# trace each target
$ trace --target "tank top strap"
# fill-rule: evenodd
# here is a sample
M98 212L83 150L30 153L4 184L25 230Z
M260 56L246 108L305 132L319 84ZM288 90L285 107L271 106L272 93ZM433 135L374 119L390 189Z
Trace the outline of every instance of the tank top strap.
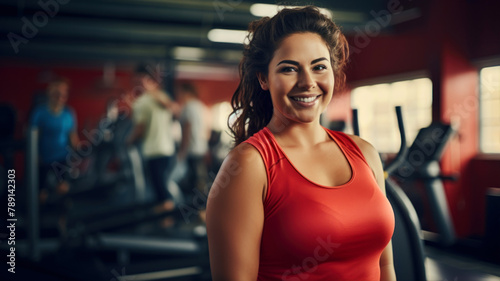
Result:
M256 133L244 142L249 144L255 147L259 152L265 164L267 169L269 169L275 164L285 157L285 156L281 150L278 146L277 143L273 141L273 137L271 132L265 126L263 129Z
M353 160L360 160L369 166L362 152L358 146L352 139L350 136L342 132L332 130L325 128L325 129L330 136L335 139L337 143L344 152L346 155L346 157L350 157Z

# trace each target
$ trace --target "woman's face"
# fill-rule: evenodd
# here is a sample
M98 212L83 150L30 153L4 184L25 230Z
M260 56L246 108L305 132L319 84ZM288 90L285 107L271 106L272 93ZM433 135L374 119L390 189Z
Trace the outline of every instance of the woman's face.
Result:
M270 91L274 109L273 114L273 118L286 119L294 122L307 123L319 120L319 116L325 109L332 98L334 86L334 75L330 61L331 61L329 50L320 36L314 33L295 33L285 38L279 47L275 52L273 57L268 66L268 73L267 77L259 76L259 80L263 89Z

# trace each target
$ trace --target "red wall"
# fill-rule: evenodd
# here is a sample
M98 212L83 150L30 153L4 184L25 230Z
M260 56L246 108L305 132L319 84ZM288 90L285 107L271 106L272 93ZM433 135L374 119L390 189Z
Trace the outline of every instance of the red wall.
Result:
M126 105L131 103L127 99L129 92L133 87L131 83L131 70L127 69L117 70L115 82L111 87L100 86L103 74L102 69L95 67L88 67L76 65L72 66L42 65L11 62L13 63L1 63L0 68L0 85L2 85L2 93L0 97L0 102L10 103L17 111L16 137L22 137L26 125L33 98L36 92L42 92L47 88L43 73L51 73L56 76L66 77L71 82L68 104L76 111L79 131L94 128L105 112L107 102L117 100ZM191 81L196 85L201 100L208 105L223 101L229 100L239 81L223 81L195 80Z
M382 77L422 71L428 73L433 83L433 117L435 121L452 122L459 126L458 135L449 144L443 156L442 167L443 174L460 174L458 182L446 182L445 187L449 207L458 236L463 237L483 234L485 213L484 202L486 189L493 186L500 187L500 180L498 176L500 157L490 156L486 162L478 154L478 101L479 69L473 62L494 56L500 57L500 37L498 33L500 26L500 18L498 14L500 3L489 3L489 1L456 1L446 0L433 3L426 7L422 7L425 18L417 20L407 32L399 33L397 27L395 34L371 38L370 43L359 52L352 54L348 77L350 83L360 83ZM355 46L356 40L355 36L348 38L351 45Z
M107 102L118 101L120 108L128 109L133 101L130 91L133 88L131 78L132 69L117 69L114 84L106 87L102 85L103 69L97 66L73 65L68 63L64 65L12 61L8 62L4 61L0 64L0 84L2 88L0 96L0 103L8 103L16 109L17 119L15 139L23 139L28 122L34 94L43 92L51 75L65 77L71 82L68 105L74 109L77 119L79 136L84 141L86 137L82 133L84 129L88 131L98 127L98 122L104 117ZM209 105L229 99L236 88L238 81L223 81L196 80L192 81L197 87L201 100ZM15 156L15 169L20 179L24 176L24 153L20 150Z
M458 136L452 139L445 152L441 163L443 174L459 174L460 178L458 182L445 182L445 188L450 209L454 222L457 234L462 237L468 235L472 232L471 225L472 220L478 220L470 210L472 203L469 199L471 194L481 191L472 189L468 182L466 169L469 162L478 152L478 86L479 82L478 69L472 66L457 49L454 45L449 44L445 44L442 54L442 61L441 116L441 121L454 124L458 126Z
M50 73L56 76L61 76L66 78L71 82L68 104L76 111L79 131L85 128L93 128L105 112L107 101L115 98L119 98L129 86L130 76L127 72L118 72L117 76L115 88L105 89L97 85L102 76L102 70L97 68L75 67L47 65L37 65L21 63L0 64L0 82L2 86L2 93L0 102L6 102L12 104L17 110L18 125L16 128L16 137L22 136L29 117L29 113L35 93L44 91L46 87L46 80L45 76Z
M82 133L83 128L89 130L95 127L105 112L107 101L119 98L123 91L127 86L130 80L128 72L121 72L117 73L117 84L115 88L111 89L104 89L96 85L102 76L102 70L96 68L80 67L72 67L57 65L45 65L22 62L4 62L0 66L0 85L2 85L2 92L0 98L0 102L10 104L16 109L17 119L15 139L23 139L25 134L29 120L29 116L32 105L33 99L36 93L43 93L46 87L46 82L52 75L65 77L69 79L71 85L68 103L76 112L79 136L83 139L85 137ZM15 156L15 167L16 171L22 179L24 172L24 155L23 151L18 151Z
M351 46L351 58L346 72L347 76L348 82L358 82L366 79L370 79L398 74L418 70L426 69L428 65L430 56L429 45L426 39L426 34L421 31L416 31L394 36L381 35L381 36L370 38L370 43L364 48L357 48L356 39L356 34L348 38Z

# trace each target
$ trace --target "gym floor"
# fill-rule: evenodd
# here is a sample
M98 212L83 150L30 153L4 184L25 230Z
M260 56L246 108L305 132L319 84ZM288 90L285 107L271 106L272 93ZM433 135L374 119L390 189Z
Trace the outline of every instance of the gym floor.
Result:
M474 258L469 255L465 255L446 250L441 249L437 247L425 245L427 281L500 281L500 266L497 264L490 263ZM34 280L35 275L37 280L73 280L64 278L65 275L58 276L54 275L53 271L55 264L53 259L49 259L39 265L27 264L20 263L19 277L27 277L15 280ZM105 269L115 274L105 280L117 280L114 277L124 274L123 269L119 273L116 267L111 270ZM97 265L91 263L85 264L81 259L77 266L78 268L85 267L92 272L92 267ZM167 279L175 281L199 281L199 278L191 277L187 277L176 279ZM134 274L133 266L128 266L126 274ZM165 267L165 262L160 266ZM133 280L128 278L124 280ZM156 267L156 270L161 267ZM147 266L154 266L150 264ZM210 280L208 278L203 280Z
M427 280L430 281L500 281L500 266L473 258L468 256L443 250L432 246L427 245L425 248L425 252L427 256L425 264L426 266Z

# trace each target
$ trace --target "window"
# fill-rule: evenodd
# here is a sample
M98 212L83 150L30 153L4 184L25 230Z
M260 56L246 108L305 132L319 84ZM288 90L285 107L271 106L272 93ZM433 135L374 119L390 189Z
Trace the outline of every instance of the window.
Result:
M211 112L213 117L212 120L212 128L213 130L222 132L221 136L221 140L225 143L230 143L232 138L230 131L228 127L228 115L232 112L232 108L230 103L226 101L215 104L211 108Z
M401 105L403 116L407 140L408 144L411 144L415 138L420 128L428 126L432 120L432 83L430 79L426 78L418 79L360 87L353 89L351 96L351 101L352 107L358 109L359 130L362 137L370 142L379 152L386 153L392 153L398 151L400 144L400 140L395 110L395 106Z
M480 72L480 103L480 150L485 153L500 153L500 66L491 67L483 68Z

